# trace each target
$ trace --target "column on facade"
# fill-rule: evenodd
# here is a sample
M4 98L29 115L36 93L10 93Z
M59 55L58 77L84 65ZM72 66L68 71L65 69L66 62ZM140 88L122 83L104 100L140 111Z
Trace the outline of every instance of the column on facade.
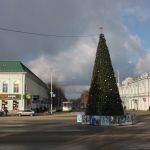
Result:
M9 110L13 110L13 100L8 100L8 104L6 105L8 105L7 109Z

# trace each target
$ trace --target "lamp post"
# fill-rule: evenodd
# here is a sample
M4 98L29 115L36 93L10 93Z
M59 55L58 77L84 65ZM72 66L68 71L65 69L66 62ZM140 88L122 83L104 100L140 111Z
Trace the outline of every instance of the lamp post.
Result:
M54 70L53 72L52 68L50 68L51 70L51 93L50 91L51 97L51 115L52 113L52 99L53 95L52 88L52 73L56 71L62 70L62 68L57 70Z
M118 76L118 86L120 86L119 75L119 70L114 69L116 72L117 70Z

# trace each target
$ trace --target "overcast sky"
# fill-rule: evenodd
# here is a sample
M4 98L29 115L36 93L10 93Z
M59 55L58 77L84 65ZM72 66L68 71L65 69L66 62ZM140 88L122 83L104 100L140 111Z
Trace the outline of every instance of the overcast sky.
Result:
M53 81L63 85L62 86L66 92L66 96L68 99L79 98L83 90L88 89L91 81L93 68L99 37L101 25L104 29L102 32L104 33L114 69L119 70L121 83L126 77L139 77L142 73L147 72L150 74L149 62L150 64L150 29L150 0L96 0L6 0L0 0L0 60L16 60L20 61L30 69L34 73L46 83L50 82L50 68L52 68L53 74ZM31 33L37 33L35 34L29 34L5 30L4 29L26 32ZM118 74L115 70L116 82L118 78Z

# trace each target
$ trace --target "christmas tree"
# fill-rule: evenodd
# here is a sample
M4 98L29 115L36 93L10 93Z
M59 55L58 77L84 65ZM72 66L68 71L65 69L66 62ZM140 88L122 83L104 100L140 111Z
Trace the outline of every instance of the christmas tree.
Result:
M93 70L93 74L89 91L88 101L86 109L86 115L101 115L105 116L116 115L123 115L124 113L121 100L116 82L116 79L114 75L114 71L112 65L108 48L106 44L106 40L105 39L104 34L100 34L99 41L97 49L95 61Z

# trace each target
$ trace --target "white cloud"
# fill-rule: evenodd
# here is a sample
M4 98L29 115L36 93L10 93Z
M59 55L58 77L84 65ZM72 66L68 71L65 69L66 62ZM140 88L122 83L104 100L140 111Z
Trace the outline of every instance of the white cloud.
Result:
M76 44L72 46L66 51L62 51L55 56L55 57L49 55L49 56L42 55L37 58L37 59L30 61L29 61L28 65L31 70L44 81L49 82L50 82L50 67L51 67L55 70L62 68L63 70L54 73L53 76L57 78L56 80L59 82L64 82L69 84L65 86L66 90L65 88L67 98L71 98L80 97L81 92L85 89L87 88L87 80L89 85L90 85L90 80L92 76L92 71L94 63L97 45L98 43L98 37L93 37L95 38L87 38L79 39L76 43ZM127 37L123 37L118 34L114 35L111 33L106 33L105 38L106 38L108 47L111 52L111 60L112 58L114 64L120 66L125 63L127 64L129 62L129 58L139 53L137 52L141 50L141 42L140 38L136 35L134 36L128 33L128 31L124 27L123 25L119 27L122 28L122 32L124 32L126 36ZM87 78L86 82L81 82L86 78ZM74 86L70 86L71 82L72 84L76 84ZM115 64L115 62L117 62L120 64ZM138 66L136 69L140 69ZM120 55L122 57L117 57ZM116 69L118 68L120 67L116 67ZM122 50L119 49L121 48Z
M139 58L136 64L136 73L140 75L141 74L144 72L146 72L150 73L149 65L147 64L150 64L150 53L148 53L146 52L143 56Z
M48 55L44 55L44 54L40 56L36 59L31 61L29 61L28 65L31 70L44 81L49 82L50 82L50 69L51 67L55 70L62 68L63 70L56 72L54 72L53 76L57 78L56 80L59 82L63 82L67 83L65 86L66 90L65 88L67 98L71 98L80 97L81 92L87 87L87 84L90 85L90 81L92 76L92 73L95 57L98 41L98 36L94 37L86 38L80 38L75 44L70 46L67 50L63 50L58 53L54 56ZM137 56L137 58L140 58L142 49L141 44L141 40L138 35L134 35L134 36L130 34L126 26L125 26L121 23L117 24L117 21L115 24L117 29L113 32L109 31L111 27L107 25L108 31L105 31L104 35L105 35L106 40L108 48L109 49L112 62L115 67L115 69L121 68L125 69L126 68L121 66L126 66L130 64L132 65L132 63L129 63L131 58L134 56ZM144 62L139 59L137 64L144 63ZM142 68L137 65L136 67L137 73L140 68ZM69 85L74 84L74 87Z
M80 98L81 94L84 90L88 90L89 88L89 86L67 86L69 87L65 87L67 88L65 89L67 93L66 93L68 98L70 99L75 98Z
M142 22L141 26L150 19L149 7L146 2L132 1L132 7L130 6L131 2L116 0L110 5L110 0L100 1L96 0L90 2L86 0L76 1L63 0L58 2L54 0L41 2L39 1L25 2L12 0L14 1L11 5L6 1L0 2L0 12L1 26L7 28L31 32L58 35L93 35L100 34L99 26L103 26L104 30L103 29L112 62L115 69L119 69L123 72L120 75L120 80L125 72L127 77L131 75L128 73L135 69L133 65L136 65L136 73L146 72L150 72L147 66L149 62L149 54L144 50L141 44L145 40L139 36L139 30L136 30L136 35L131 34L129 29L124 22L124 17L128 19L132 17L132 21L135 22L135 15L141 23ZM65 86L67 95L66 96L70 98L80 97L80 94L84 88L89 87L92 75L92 73L99 36L82 38L72 38L44 36L40 36L17 33L5 31L1 31L0 38L1 60L19 59L34 73L45 82L50 82L50 67L54 70L62 68L64 70L53 72L54 81L65 82ZM130 60L135 57L138 59L134 62ZM132 66L125 69L127 65ZM146 30L149 31L149 26ZM145 36L148 36L147 32ZM122 15L124 13L127 15Z
M59 82L78 82L78 84L87 76L92 76L92 72L88 75L89 68L91 71L94 63L96 48L92 47L97 44L92 41L91 39L81 39L70 49L66 52L61 52L55 57L51 57L49 54L49 57L47 57L43 55L40 56L36 59L28 62L28 65L27 65L32 71L33 72L45 82L50 82L50 69L52 66L53 70L56 70L62 67L62 70L58 71L53 73L53 77L55 77L59 79L54 79L55 81L57 80ZM72 97L78 96L78 98L85 87L86 89L86 86L81 86L81 85L69 87L66 86L68 85L65 85L66 89L66 94L69 93L67 90L68 89L72 91ZM70 98L71 98L71 96L67 95L66 96ZM91 66L91 68L88 67ZM72 88L73 90L70 89Z
M143 23L144 22L145 22L150 19L150 11L149 10L144 8L140 6L136 6L134 7L130 8L132 7L127 7L124 9L124 13L129 14L127 15L132 15L136 16L139 21Z

